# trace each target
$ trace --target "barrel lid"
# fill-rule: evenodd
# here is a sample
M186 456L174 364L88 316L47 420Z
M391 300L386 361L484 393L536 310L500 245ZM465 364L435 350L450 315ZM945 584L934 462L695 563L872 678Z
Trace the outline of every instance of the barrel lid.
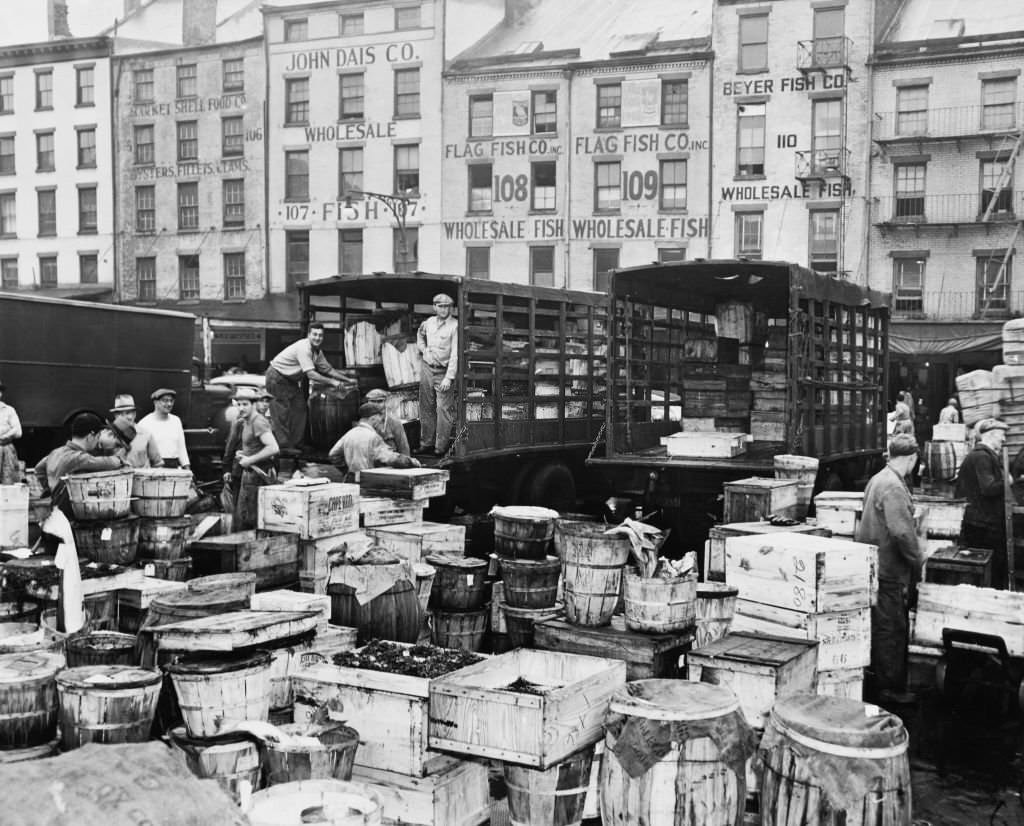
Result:
M148 687L158 683L163 679L160 672L129 665L88 665L65 670L57 675L58 686L82 689L113 690Z
M773 707L771 714L772 724L784 731L788 730L820 743L856 748L887 748L904 744L908 741L908 733L899 717L876 706L845 698L807 694L794 694L778 700Z
M494 506L490 512L490 516L512 519L547 520L553 520L559 518L559 513L551 509L537 506Z
M474 569L480 569L489 567L489 560L472 557L458 557L441 554L431 554L426 557L426 561L435 568L440 567Z
M702 582L697 585L696 595L700 599L723 599L737 597L739 592L738 588L725 583L713 582Z
M273 655L268 651L260 650L244 656L186 657L163 667L170 674L192 675L215 674L230 672L270 664Z
M235 606L242 598L236 589L223 588L217 589L194 591L190 590L176 591L153 598L150 603L150 608L168 609L192 607L197 608L214 607L219 605L230 606Z
M0 655L0 684L13 683L19 683L25 680L56 673L65 667L65 659L63 655L41 650L34 650L25 652L4 654Z
M135 635L118 632L97 630L69 637L65 644L76 649L87 649L101 651L108 651L116 649L133 648L137 639Z
M630 682L613 695L610 706L611 712L655 720L701 720L723 716L739 709L739 703L734 693L728 687L704 683L673 679L647 679Z

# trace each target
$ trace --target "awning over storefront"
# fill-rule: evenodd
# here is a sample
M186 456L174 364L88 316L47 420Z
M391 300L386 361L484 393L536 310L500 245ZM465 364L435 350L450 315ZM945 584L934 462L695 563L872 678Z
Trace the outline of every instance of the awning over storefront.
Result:
M890 354L895 355L945 355L975 351L998 350L1002 345L1002 321L980 322L892 322L890 326Z

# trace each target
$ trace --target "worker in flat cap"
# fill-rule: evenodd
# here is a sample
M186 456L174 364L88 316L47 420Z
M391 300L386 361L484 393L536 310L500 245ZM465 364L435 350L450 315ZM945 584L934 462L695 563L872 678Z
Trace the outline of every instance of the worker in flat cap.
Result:
M117 394L110 409L107 422L107 432L101 440L105 454L119 456L134 468L163 467L163 460L159 450L151 434L136 426L137 410L134 398L131 394Z
M237 446L231 466L237 469L238 481L237 494L235 498L233 531L254 529L257 525L258 495L259 487L276 482L276 473L274 461L280 451L270 424L254 407L258 395L254 389L242 387L237 390L234 397L234 403L238 411L237 422L241 422ZM225 473L225 482L229 482L232 472Z
M977 423L975 430L977 441L962 463L957 477L956 496L967 500L961 526L961 543L967 547L992 549L992 588L1007 588L1007 565L1004 476L1002 462L1002 451L1009 425L999 419L987 418Z
M873 687L879 702L909 702L912 698L907 693L907 667L908 623L911 587L919 580L924 557L915 520L915 508L908 480L918 462L918 444L911 434L896 434L889 442L886 466L870 479L865 489L862 514L856 533L857 541L874 545L878 547L878 592L876 605L872 606L871 665L874 678Z
M344 464L347 470L345 482L358 483L360 471L377 467L414 468L422 466L418 460L392 450L384 441L382 434L384 411L376 403L363 403L358 410L359 420L332 447L329 454L331 461L336 464Z
M420 375L419 409L420 425L420 453L444 455L450 446L455 415L455 379L458 367L458 325L453 316L453 299L446 294L440 293L433 297L434 315L422 322L417 331L417 343L422 357Z
M256 411L270 422L270 410L271 402L273 398L273 394L264 389L257 391L256 398L254 405Z
M180 418L172 413L176 398L176 391L169 388L158 388L151 393L151 399L154 404L154 410L139 421L136 427L152 436L162 459L164 467L190 469L190 461L186 446L183 426Z
M382 389L376 388L367 392L363 398L363 403L376 405L381 411L384 417L381 429L381 435L388 447L398 453L407 456L411 455L409 443L402 421L387 409L388 392Z

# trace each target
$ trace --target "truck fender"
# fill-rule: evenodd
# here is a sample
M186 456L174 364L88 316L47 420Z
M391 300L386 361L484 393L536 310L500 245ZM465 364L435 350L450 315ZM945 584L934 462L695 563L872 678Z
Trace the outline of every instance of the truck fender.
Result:
M575 511L577 494L575 479L569 468L561 461L540 462L529 476L523 492L526 504L544 506L560 511Z

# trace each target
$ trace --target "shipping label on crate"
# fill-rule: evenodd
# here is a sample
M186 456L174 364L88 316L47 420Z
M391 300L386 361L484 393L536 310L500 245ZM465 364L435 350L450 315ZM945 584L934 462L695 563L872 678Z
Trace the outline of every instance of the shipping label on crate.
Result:
M359 485L339 483L329 483L315 486L299 486L286 484L261 487L259 493L258 527L262 529L296 533L303 539L317 539L358 530L358 519Z

